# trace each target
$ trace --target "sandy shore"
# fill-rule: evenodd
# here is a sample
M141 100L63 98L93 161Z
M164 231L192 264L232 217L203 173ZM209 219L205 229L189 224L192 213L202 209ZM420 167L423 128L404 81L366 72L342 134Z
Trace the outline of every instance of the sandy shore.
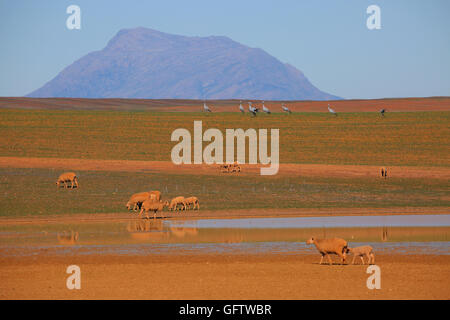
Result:
M297 255L253 254L244 256L238 255L221 255L215 254L199 255L101 256L54 256L45 254L31 257L0 258L0 299L450 299L450 256L416 255L377 255L377 264L381 269L381 290L369 290L366 285L367 277L366 270L367 266L357 265L318 265L319 254ZM66 267L73 264L78 265L81 269L81 290L67 290L66 285Z
M142 172L183 174L222 175L237 175L237 173L231 174L222 173L218 165L208 165L204 164L196 165L176 165L171 162L163 161L116 160L76 159L50 158L1 157L0 158L0 168L41 168L81 170L107 171ZM315 164L280 164L279 170L276 176L302 177L300 176L315 177L378 177L380 174L380 167L364 165L337 165ZM389 166L389 177L412 178L417 178L450 179L450 169L445 167L413 167ZM246 164L242 166L241 175L259 175L261 165L250 165Z
M449 214L448 208L442 207L427 207L423 208L419 207L401 207L399 208L309 208L299 209L295 208L289 209L244 209L222 210L195 210L183 211L182 214L178 211L164 211L158 214L158 219L164 216L164 219L175 219L179 220L188 219L227 219L250 218L314 217L325 216L375 216L400 215ZM70 214L12 217L0 217L0 225L44 224L53 223L72 223L95 222L106 222L133 221L138 217L138 213L130 211L131 212L111 213L79 214Z

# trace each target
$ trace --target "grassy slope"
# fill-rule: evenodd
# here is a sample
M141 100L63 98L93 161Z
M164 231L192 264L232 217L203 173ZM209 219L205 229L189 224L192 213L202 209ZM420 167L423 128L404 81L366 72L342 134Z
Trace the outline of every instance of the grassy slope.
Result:
M377 207L406 207L449 206L447 183L442 179L431 179L427 180L391 178L386 180L375 178L371 179L361 178L297 178L273 177L269 180L261 176L202 176L163 174L118 172L86 171L79 171L81 188L72 190L64 189L57 190L54 182L57 172L47 169L0 169L0 216L7 216L61 214L74 213L125 212L125 204L130 194L141 191L158 189L162 191L164 198L182 195L195 195L199 197L202 209L216 210L220 209L271 208L321 208L358 207L362 208Z
M426 166L449 166L450 112L389 113L384 119L378 113L341 113L337 118L325 113L306 113L261 115L255 118L237 113L171 113L149 112L21 110L0 109L0 156L44 157L170 161L170 150L176 144L170 141L170 134L177 128L188 128L193 135L193 120L203 120L203 128L219 128L224 133L226 128L280 128L280 162L285 163L360 164L377 165Z

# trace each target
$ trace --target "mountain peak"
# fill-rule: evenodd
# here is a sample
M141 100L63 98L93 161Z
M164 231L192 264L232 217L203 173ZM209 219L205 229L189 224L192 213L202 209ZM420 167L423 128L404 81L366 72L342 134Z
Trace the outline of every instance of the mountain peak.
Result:
M143 27L128 29L121 29L107 44L103 50L90 53L66 68L53 79L41 88L28 95L34 97L135 98L229 99L302 100L326 100L339 98L323 92L313 86L299 70L288 64L284 64L261 49L251 48L224 36L209 36L205 37L174 35Z

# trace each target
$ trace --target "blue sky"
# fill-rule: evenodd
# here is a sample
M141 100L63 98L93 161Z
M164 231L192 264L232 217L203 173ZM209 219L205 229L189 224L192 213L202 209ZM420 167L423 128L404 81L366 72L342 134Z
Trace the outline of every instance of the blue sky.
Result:
M302 71L315 86L326 92L346 98L368 98L430 96L450 96L450 0L370 0L327 0L257 1L171 0L163 1L45 0L39 1L27 0L0 0L0 96L22 96L40 87L59 73L62 69L89 52L102 49L121 28L146 27L169 33L197 36L222 35L249 46L261 48L283 62L288 62ZM71 3L81 7L81 30L67 30L66 25L66 9ZM381 8L381 30L368 30L366 26L366 8L373 3Z

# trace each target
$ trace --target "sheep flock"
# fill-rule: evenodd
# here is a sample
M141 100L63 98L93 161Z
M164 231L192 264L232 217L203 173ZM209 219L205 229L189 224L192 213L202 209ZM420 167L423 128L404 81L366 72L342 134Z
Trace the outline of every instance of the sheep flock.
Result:
M139 219L144 212L148 220L150 211L153 213L153 218L156 218L156 213L163 211L166 206L169 211L182 211L200 209L199 199L194 196L186 197L182 196L178 196L164 202L161 198L161 192L156 189L151 191L141 192L133 194L125 205L128 211L139 211ZM345 263L347 254L353 254L352 265L357 257L360 257L362 264L365 264L364 257L366 257L368 264L375 264L375 255L372 247L368 245L352 248L349 247L347 241L341 238L321 239L311 237L305 243L309 245L313 244L319 252L321 256L319 264L323 263L325 256L331 266L333 263L330 255L338 255L341 259L341 264ZM77 174L73 172L64 172L58 178L56 184L58 189L61 187L74 189L79 187L78 178ZM386 178L387 172L386 168L382 166L381 171L382 178ZM60 237L64 240L66 238Z
M139 216L140 218L144 212L147 218L149 218L148 212L153 212L155 219L157 211L162 211L167 206L169 211L182 211L200 209L200 203L198 198L194 196L186 197L182 196L178 196L169 200L161 201L161 192L157 190L153 190L151 191L141 192L133 194L125 205L128 211L139 211ZM79 187L78 178L77 174L73 172L64 172L58 178L56 184L58 189L61 187L73 189Z

